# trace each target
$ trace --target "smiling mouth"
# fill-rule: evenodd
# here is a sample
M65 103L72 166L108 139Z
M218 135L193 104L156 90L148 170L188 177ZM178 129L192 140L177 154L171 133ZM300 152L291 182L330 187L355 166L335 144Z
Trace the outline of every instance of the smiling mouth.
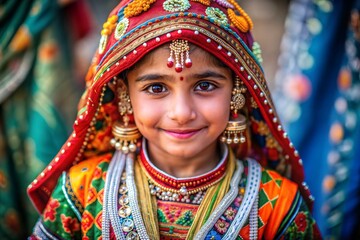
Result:
M200 132L203 129L198 129L180 130L166 130L164 129L165 132L171 136L180 139L186 139L190 138Z

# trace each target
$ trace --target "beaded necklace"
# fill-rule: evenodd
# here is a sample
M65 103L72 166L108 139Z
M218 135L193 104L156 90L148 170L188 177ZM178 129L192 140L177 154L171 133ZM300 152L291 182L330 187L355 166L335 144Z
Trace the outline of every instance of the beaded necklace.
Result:
M204 174L198 176L187 178L176 178L162 171L152 164L146 152L146 142L143 140L143 147L139 157L140 165L148 179L149 183L150 193L159 199L167 201L173 201L197 204L200 204L208 188L216 184L224 177L227 163L228 161L228 149L222 145L222 157L218 165L212 170Z

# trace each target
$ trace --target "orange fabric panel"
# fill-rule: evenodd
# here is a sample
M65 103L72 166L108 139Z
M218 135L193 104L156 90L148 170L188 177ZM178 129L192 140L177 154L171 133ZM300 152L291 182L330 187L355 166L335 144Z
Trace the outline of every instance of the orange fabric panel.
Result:
M289 180L285 178L283 178L283 179L280 190L280 194L278 198L277 202L269 219L268 224L266 227L266 229L264 237L266 239L274 239L275 236L284 218L287 214L292 205L292 203L296 194L298 190L298 186L296 184Z
M70 168L69 172L70 182L73 191L75 195L82 205L85 206L86 201L89 193L93 193L91 186L91 182L96 171L97 167L101 162L105 161L109 162L112 156L111 154L107 154L100 156L96 157L83 161L76 165Z

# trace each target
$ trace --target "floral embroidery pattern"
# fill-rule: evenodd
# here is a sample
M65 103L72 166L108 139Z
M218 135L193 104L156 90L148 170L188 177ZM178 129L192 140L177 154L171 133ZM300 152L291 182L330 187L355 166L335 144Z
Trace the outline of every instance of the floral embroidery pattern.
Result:
M81 224L82 222L81 227L83 232L87 232L92 226L94 222L94 219L90 212L89 212L86 210L83 214Z
M301 212L296 216L295 221L294 219L296 225L298 229L298 231L303 232L306 230L307 226L307 219L306 215L302 212Z
M66 233L70 233L75 232L79 230L80 230L80 225L76 218L67 217L63 214L61 214L61 220L63 228Z
M221 234L224 234L227 230L230 224L224 220L220 219L216 222L215 227L216 231Z
M209 18L216 22L216 23L226 25L228 24L228 19L225 13L223 13L220 9L212 7L208 7L205 12Z
M163 7L165 11L172 12L182 12L188 10L191 6L188 0L167 0L163 3Z
M231 220L230 221L234 219L237 211L233 208L231 207L229 207L225 212L225 216L227 220Z
M97 193L96 189L92 186L91 186L88 191L87 201L89 204L95 201L96 201L97 197Z
M56 214L56 210L60 205L59 201L55 199L51 198L44 212L44 221L50 221L54 222L56 218L55 219Z

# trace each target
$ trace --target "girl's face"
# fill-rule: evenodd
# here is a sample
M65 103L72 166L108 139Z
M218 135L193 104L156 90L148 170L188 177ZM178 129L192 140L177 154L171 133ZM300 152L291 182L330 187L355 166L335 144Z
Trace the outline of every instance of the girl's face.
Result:
M197 46L191 51L190 56L193 64L191 68L184 68L182 72L178 73L172 68L167 67L167 60L169 56L169 49L160 47L150 53L128 73L127 77L130 97L134 113L135 122L141 133L148 141L148 148L151 156L159 156L172 158L187 159L207 155L214 159L217 148L217 140L224 130L229 119L231 95L233 83L231 70L223 66L211 55Z

